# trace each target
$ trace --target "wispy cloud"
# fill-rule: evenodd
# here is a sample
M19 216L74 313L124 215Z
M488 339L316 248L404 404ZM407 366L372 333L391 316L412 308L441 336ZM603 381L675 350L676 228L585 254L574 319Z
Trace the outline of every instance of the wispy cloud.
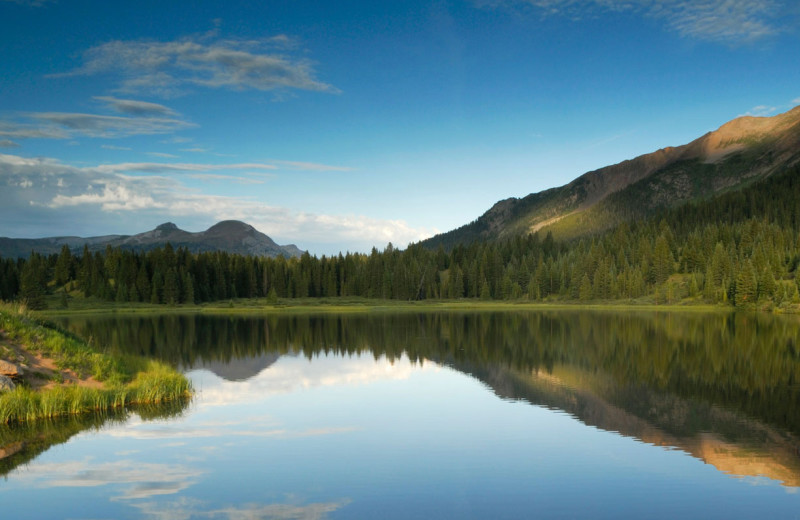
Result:
M21 139L35 139L39 138L52 139L67 139L71 135L62 129L51 126L49 127L16 121L10 121L0 121L0 137L7 137Z
M235 182L257 175L261 177L274 169L274 165L257 163L204 164L200 163L118 163L79 168L45 158L28 158L0 153L0 222L28 223L32 226L40 225L49 235L61 233L77 233L76 229L53 230L54 219L63 224L79 220L85 226L87 222L128 222L132 213L136 213L138 221L159 219L204 222L232 219L246 221L274 238L289 237L295 243L346 244L354 250L384 245L389 242L400 245L432 236L437 230L411 227L403 220L378 219L362 215L332 215L302 212L268 204L251 196L225 196L203 192L202 187L189 187L181 179L200 174L214 175L215 185L219 176L227 176ZM20 225L15 225L14 233L22 232ZM44 236L40 231L34 236Z
M19 147L19 144L15 142L10 140L4 139L5 140L0 140L0 148L15 148Z
M65 75L117 74L120 92L144 92L164 96L180 94L188 87L221 88L235 90L248 90L275 91L302 90L338 93L336 88L317 79L312 63L305 58L288 55L293 42L285 36L256 40L221 39L212 34L198 37L188 37L172 41L135 40L131 41L114 40L91 48L84 52L82 65Z
M172 118L140 117L125 117L78 113L56 112L35 112L25 114L26 117L66 129L68 135L82 135L90 137L115 138L137 135L164 134L195 126L188 122Z
M289 169L307 171L339 171L344 172L353 170L349 167L337 166L315 163L310 162L288 161L274 161L279 165Z
M97 96L93 98L105 103L117 112L133 116L174 116L178 114L175 111L163 105L155 103L142 101L123 99L118 99L113 97L103 96Z
M739 117L746 116L763 117L767 117L773 115L777 112L778 108L774 106L759 105L752 108L745 113L739 115Z
M204 174L189 174L188 177L196 179L217 181L224 182L234 182L238 184L252 185L259 184L263 184L266 182L265 178L259 178L235 176L218 174Z
M52 2L54 0L0 0L0 1L4 1L18 4L22 5L26 5L34 7L39 7L48 3Z
M168 159L173 158L177 158L178 156L173 154L160 152L146 152L146 155L153 156L151 157L166 158Z
M781 32L781 18L786 9L785 2L778 0L474 0L477 5L490 7L522 5L530 6L545 16L563 16L578 19L595 16L599 13L631 12L663 21L667 28L687 38L733 44L749 43Z
M120 163L99 165L93 169L100 172L109 174L116 173L157 173L161 174L187 172L195 172L229 170L275 170L276 166L270 164L260 163L230 163L222 164L200 163L166 163L143 162L139 163Z
M154 117L128 117L81 113L59 112L28 112L0 122L0 137L23 139L72 139L76 137L117 138L139 135L167 134L197 126L192 123L176 118Z
M126 151L130 151L133 149L129 147L128 147L112 145L108 144L102 144L100 148L111 150Z
M160 143L165 144L181 144L188 143L192 141L192 139L187 137L181 136L176 136L160 141Z

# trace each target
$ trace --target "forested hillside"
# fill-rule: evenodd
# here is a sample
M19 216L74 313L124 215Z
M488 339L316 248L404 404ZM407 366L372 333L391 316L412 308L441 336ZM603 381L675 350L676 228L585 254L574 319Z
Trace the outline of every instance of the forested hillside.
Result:
M677 207L688 202L709 200L724 193L741 189L800 164L800 106L772 117L739 117L689 143L678 147L669 147L584 174L565 185L522 197L501 200L473 222L430 238L422 243L433 250L441 245L446 249L480 240L505 239L538 231L545 233L551 231L557 239L572 239L608 230L621 223L652 216L663 209Z
M724 194L711 200L658 211L651 218L621 223L606 232L567 241L556 241L551 234L535 234L432 251L416 243L401 251L389 245L385 250L318 258L305 253L299 258L269 258L214 252L196 254L169 246L142 253L108 247L104 252L72 254L66 246L60 254L47 256L32 254L28 260L0 259L0 298L26 300L33 309L45 305L45 293L60 294L63 306L75 297L94 296L108 301L171 304L208 302L243 297L293 298L351 296L403 300L479 298L489 300L605 301L637 299L659 303L693 300L748 307L797 309L800 298L800 168L793 167L744 189Z

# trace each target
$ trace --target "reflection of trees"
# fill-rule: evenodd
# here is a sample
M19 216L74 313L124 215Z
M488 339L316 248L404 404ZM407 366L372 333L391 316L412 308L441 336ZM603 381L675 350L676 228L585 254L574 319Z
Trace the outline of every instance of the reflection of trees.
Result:
M736 409L796 433L800 431L800 345L800 320L795 317L723 313L684 313L544 311L540 312L311 315L225 316L189 315L73 318L67 323L71 330L98 343L126 353L156 357L187 367L199 365L203 361L223 361L268 353L301 353L309 358L321 353L355 354L366 353L395 359L404 354L414 360L431 359L460 365L479 366L494 365L526 371L538 368L550 373L557 364L605 374L613 383L614 392L626 392L631 388L646 388Z

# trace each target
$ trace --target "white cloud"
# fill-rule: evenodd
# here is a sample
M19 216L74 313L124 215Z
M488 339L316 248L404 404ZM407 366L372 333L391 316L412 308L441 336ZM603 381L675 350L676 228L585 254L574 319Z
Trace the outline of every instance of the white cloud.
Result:
M478 6L492 6L527 5L532 6L545 16L565 16L575 19L590 17L603 12L631 12L663 21L668 29L676 32L683 37L694 39L736 44L752 42L780 32L781 15L786 11L782 1L776 0L474 0Z
M216 183L223 175L237 183L245 183L247 178L238 173L244 169L247 176L264 177L264 173L275 169L274 165L257 163L207 164L195 163L120 163L78 168L47 158L33 159L0 153L0 222L16 222L13 230L4 230L0 226L0 235L12 232L26 234L16 236L52 236L56 234L79 234L80 229L91 228L93 234L123 232L119 229L96 229L98 221L110 227L114 221L130 223L130 213L136 213L136 222L173 220L208 223L228 219L243 220L281 242L291 241L303 247L303 243L329 244L342 250L363 251L373 246L383 247L389 242L401 246L436 234L436 229L414 228L402 220L379 219L363 215L330 215L297 211L274 205L254 197L250 190L241 196L226 196L203 192L201 187L189 187L180 180L193 175L209 174ZM32 183L33 189L22 189L19 182ZM54 228L54 222L70 228ZM27 228L20 227L23 222L29 222ZM143 229L125 231L138 232Z
M154 103L134 100L122 99L118 99L113 97L103 96L96 96L94 99L105 102L108 106L121 113L134 116L174 116L178 114L175 111L163 105Z
M10 140L0 140L0 148L15 148L19 147L19 144Z
M120 146L104 144L100 146L102 147L100 148L111 150L127 151L131 151L132 149L133 148Z
M94 190L80 195L72 196L56 195L48 205L52 208L85 205L98 205L105 211L131 211L149 209L162 209L166 207L163 203L156 201L153 197L120 183L107 182L100 190Z
M146 152L146 156L147 155L160 158L178 158L178 156L173 154L166 153L160 152Z
M164 96L179 94L188 86L242 90L248 89L266 91L304 90L327 92L338 92L337 88L316 79L312 64L306 59L286 55L286 50L292 47L292 41L285 36L258 40L243 40L221 39L208 36L188 38L165 42L148 40L128 41L110 41L89 49L83 55L83 65L66 75L89 75L110 73L118 75L121 92L147 92Z

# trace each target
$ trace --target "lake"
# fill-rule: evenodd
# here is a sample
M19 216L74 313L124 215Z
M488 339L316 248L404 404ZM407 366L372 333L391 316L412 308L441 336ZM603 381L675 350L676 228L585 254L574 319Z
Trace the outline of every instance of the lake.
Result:
M197 394L190 403L137 409L117 414L38 423L22 428L0 430L0 442L8 456L0 460L0 498L4 518L305 519L352 518L800 518L800 317L725 313L562 310L550 311L451 313L370 313L339 315L194 315L74 317L59 319L59 325L113 351L159 358L180 367L191 379Z

